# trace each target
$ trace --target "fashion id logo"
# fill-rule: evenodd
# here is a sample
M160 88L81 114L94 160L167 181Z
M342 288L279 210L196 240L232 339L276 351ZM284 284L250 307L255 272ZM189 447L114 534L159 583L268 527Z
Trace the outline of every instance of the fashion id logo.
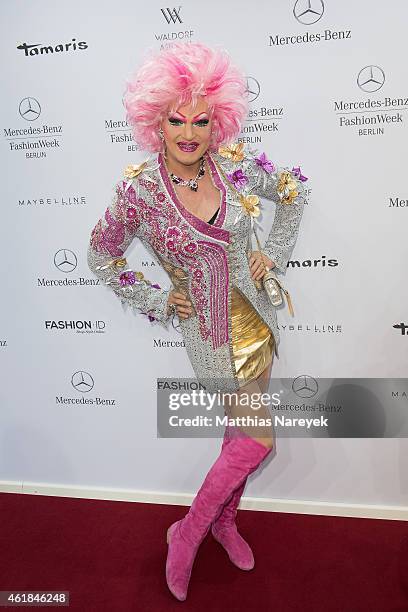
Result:
M46 330L55 332L58 331L72 331L76 333L105 333L106 322L99 320L57 320L45 320L44 325Z

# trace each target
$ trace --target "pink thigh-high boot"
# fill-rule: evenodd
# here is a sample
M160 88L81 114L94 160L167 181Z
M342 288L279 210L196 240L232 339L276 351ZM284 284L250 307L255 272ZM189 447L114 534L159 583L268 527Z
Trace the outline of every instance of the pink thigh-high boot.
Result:
M239 533L235 522L238 506L246 485L247 479L246 477L242 484L234 491L229 499L212 525L212 534L217 541L224 547L232 563L242 570L249 570L253 569L255 563L253 553L249 545ZM238 428L227 425L225 429L224 438L221 453L230 440L238 436L246 437Z
M168 552L166 564L166 578L169 589L176 598L182 601L186 599L191 572L198 548L204 538L207 534L213 522L219 515L222 509L233 493L260 464L271 451L269 447L263 445L250 437L236 437L226 445L208 473L189 510L184 518L172 524L167 531Z

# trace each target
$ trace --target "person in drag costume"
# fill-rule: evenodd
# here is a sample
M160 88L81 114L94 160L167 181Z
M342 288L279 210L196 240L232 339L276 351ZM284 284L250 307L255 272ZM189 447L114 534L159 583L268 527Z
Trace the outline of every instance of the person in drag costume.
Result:
M265 154L250 150L236 140L248 113L245 78L224 49L208 47L198 42L176 44L161 51L151 51L134 77L127 82L124 103L134 139L150 156L141 163L128 165L115 185L112 201L92 230L88 248L88 264L93 273L126 304L167 328L173 316L177 314L188 355L197 379L210 391L247 392L267 389L273 358L280 342L276 313L262 284L263 275L272 267L283 276L297 238L306 198L305 177L299 167L280 167ZM172 524L167 531L166 579L169 589L178 600L186 600L193 563L198 549L209 530L239 569L250 570L255 566L251 547L238 532L235 520L237 509L249 475L255 472L274 447L270 429L227 426L220 455L210 469L186 516ZM164 289L127 265L126 251L136 236L169 276L170 286ZM273 224L262 251L252 251L252 232L260 213L260 197L276 204ZM240 416L239 404L226 400L225 412L232 417Z

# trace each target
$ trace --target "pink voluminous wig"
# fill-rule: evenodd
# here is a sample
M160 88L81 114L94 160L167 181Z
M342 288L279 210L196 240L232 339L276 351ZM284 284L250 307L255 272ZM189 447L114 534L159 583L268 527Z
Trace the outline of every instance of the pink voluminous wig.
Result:
M205 96L212 116L212 133L210 150L215 151L222 144L229 144L238 136L248 111L248 106L245 77L238 68L232 64L229 54L222 48L210 48L197 41L187 43L176 43L172 46L160 51L150 50L147 58L132 79L127 79L123 102L127 112L126 119L132 130L135 142L144 150L152 152L163 151L163 144L159 137L158 132L162 119L167 116L168 110L173 111L183 105L192 103L194 108L198 96Z

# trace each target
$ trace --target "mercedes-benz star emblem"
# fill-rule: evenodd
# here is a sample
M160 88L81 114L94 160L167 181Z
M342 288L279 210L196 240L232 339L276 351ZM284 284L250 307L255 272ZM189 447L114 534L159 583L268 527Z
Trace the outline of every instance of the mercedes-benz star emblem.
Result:
M298 377L293 381L292 385L292 389L294 393L300 397L305 398L310 398L317 394L318 388L318 384L315 378L307 375L303 375Z
M41 112L41 107L38 101L34 98L30 97L25 97L27 98L22 99L19 106L19 113L22 118L28 121L34 121L40 116Z
M77 266L77 258L74 252L68 249L61 249L55 253L54 258L54 264L57 268L59 270L64 273L69 273L75 270Z
M293 12L294 16L298 22L304 25L310 25L315 23L321 19L324 13L324 4L322 0L297 0L294 5Z
M258 81L253 77L248 76L246 79L246 91L248 95L248 102L252 102L257 99L260 93L260 85Z
M370 65L361 69L358 75L357 79L357 83L360 89L368 93L374 92L381 88L384 84L385 80L385 74L383 70L378 66L374 65Z
M72 375L71 382L72 386L78 391L82 393L86 393L92 390L94 385L94 381L91 375L84 371L77 371Z

